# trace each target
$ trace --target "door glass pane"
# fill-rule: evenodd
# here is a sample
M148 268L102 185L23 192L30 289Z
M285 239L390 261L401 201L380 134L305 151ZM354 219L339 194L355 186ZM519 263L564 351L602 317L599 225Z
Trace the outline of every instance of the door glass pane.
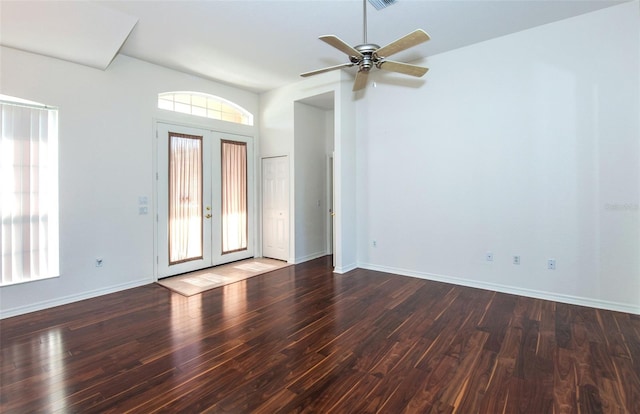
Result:
M247 207L247 147L245 142L221 141L222 195L222 254L243 250L247 250Z
M169 132L169 139L169 261L170 265L203 258L202 178L202 137L173 133Z

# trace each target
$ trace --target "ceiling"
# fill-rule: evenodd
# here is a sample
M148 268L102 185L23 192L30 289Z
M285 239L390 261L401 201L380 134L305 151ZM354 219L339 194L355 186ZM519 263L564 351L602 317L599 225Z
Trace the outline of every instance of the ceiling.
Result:
M286 0L132 1L127 0L105 1L14 1L0 0L0 44L11 47L75 62L104 70L118 53L259 93L297 81L302 72L347 62L346 56L317 39L319 35L334 34L353 46L363 42L362 0ZM393 56L394 60L411 61L518 31L622 3L627 0L600 0L594 1L572 0L399 0L395 4L379 11L367 4L368 22L368 42L382 46L418 28L427 30L432 40Z

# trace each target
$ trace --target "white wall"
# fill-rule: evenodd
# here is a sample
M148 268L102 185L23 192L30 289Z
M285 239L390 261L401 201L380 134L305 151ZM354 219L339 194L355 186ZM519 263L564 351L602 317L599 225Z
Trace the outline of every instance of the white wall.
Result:
M417 88L380 81L358 105L358 257L360 266L563 301L640 313L640 56L640 10L636 1L434 56L421 63L430 67L424 86ZM546 270L549 257L557 260L557 270ZM521 255L521 265L512 265L512 255ZM486 251L495 254L492 264L485 261Z
M5 317L148 283L154 280L154 233L153 214L138 216L138 196L147 196L152 210L155 193L153 175L154 146L153 139L154 118L183 123L193 122L193 117L177 116L157 109L157 93L176 90L200 91L220 96L235 102L256 115L258 111L258 98L256 94L169 70L124 56L118 56L107 70L103 71L8 48L1 48L0 93L59 107L59 160L61 277L0 288L0 314ZM203 120L197 123L218 130L254 135L258 127L248 128L229 127L229 123ZM97 257L104 258L104 267L96 268L94 262Z

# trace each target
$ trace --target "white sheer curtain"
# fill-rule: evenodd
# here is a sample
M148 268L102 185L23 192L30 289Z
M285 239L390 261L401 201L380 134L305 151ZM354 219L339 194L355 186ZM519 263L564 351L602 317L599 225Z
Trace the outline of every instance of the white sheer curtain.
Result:
M0 284L4 285L57 276L59 275L58 206L58 124L58 110L10 102L2 100L0 104L1 117L0 160L0 213L1 221L0 232Z
M247 249L247 151L246 142L222 141L222 240L222 254Z
M169 165L169 263L173 264L202 258L203 252L202 193L202 137L171 133L170 138Z

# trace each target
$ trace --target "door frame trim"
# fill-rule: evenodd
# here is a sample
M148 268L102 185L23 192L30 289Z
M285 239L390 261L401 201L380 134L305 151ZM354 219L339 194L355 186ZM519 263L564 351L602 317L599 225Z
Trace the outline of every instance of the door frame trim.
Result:
M333 255L335 248L335 233L334 222L332 214L335 214L335 186L334 179L335 181L334 172L334 153L332 152L326 156L326 212L326 242L327 240L326 248L327 254Z

